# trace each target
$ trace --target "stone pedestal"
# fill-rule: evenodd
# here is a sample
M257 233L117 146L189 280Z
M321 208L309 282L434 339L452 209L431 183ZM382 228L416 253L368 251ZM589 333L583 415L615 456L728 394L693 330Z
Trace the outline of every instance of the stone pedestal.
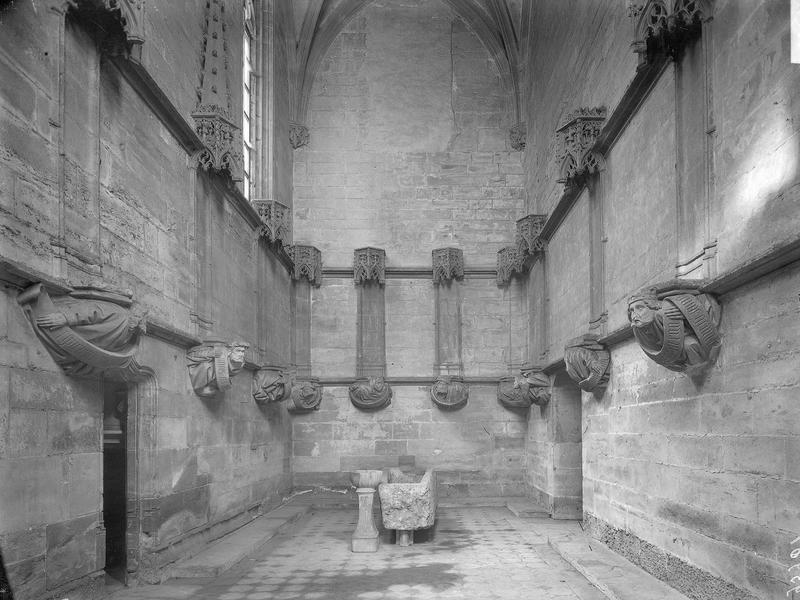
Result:
M414 540L413 535L413 531L409 530L396 530L396 544L400 546L408 546L413 545Z
M351 548L353 552L375 552L379 549L380 541L378 531L374 524L373 513L373 505L375 492L375 488L357 488L359 504L359 511L358 522L355 531L352 536Z

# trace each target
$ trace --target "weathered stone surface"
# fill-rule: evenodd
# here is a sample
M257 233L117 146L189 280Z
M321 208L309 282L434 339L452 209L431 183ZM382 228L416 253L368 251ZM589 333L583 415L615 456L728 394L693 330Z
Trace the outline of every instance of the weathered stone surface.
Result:
M431 469L427 470L421 478L412 474L406 474L398 469L389 469L389 482L378 485L378 490L381 501L381 509L384 527L391 529L406 531L429 528L434 524L437 504L437 487L436 472Z

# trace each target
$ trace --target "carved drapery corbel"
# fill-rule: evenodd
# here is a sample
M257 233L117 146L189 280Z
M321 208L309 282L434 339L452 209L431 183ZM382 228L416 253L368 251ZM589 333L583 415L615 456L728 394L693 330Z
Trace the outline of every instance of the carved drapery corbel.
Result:
M469 395L469 388L462 378L454 376L439 376L430 388L430 395L431 399L435 405L442 409L449 410L455 410L461 408L467 404Z
M302 245L292 245L285 248L293 263L292 279L298 280L305 276L310 283L316 287L321 286L322 274L322 268L321 251L314 246Z
M385 250L372 247L365 247L354 250L354 280L357 285L363 284L369 281L376 281L382 286L385 282L385 265L386 259Z
M198 157L199 166L203 169L227 173L235 183L243 180L243 145L240 128L234 124L228 67L228 45L226 39L225 4L220 0L207 0L202 47L200 84L197 89L197 104L192 116L195 121L195 130L205 147Z
M96 31L102 32L103 36L100 42L102 52L109 55L131 57L141 61L141 49L145 39L144 24L145 0L75 0L69 3L70 9L79 19L86 20L94 24Z
M252 395L257 404L265 404L279 402L286 400L291 396L293 386L291 380L280 367L266 365L261 367L254 375L252 385Z
M464 275L464 267L463 250L456 248L439 248L432 251L433 281L435 285L443 281L449 281L455 279L462 279Z
M296 413L304 413L319 410L321 404L323 393L323 387L319 382L318 378L308 378L302 380L296 381L292 387L291 396L292 401L288 408L289 412Z
M289 140L293 149L297 149L310 143L310 134L306 125L294 122L290 122L289 129Z
M535 404L543 407L550 401L552 384L551 377L546 374L538 367L527 364L521 368L519 376L510 376L501 378L498 383L497 400L506 407L513 409L526 409Z
M509 133L509 140L512 148L517 151L523 151L526 147L526 142L527 130L526 123L519 123L510 128Z
M559 183L563 183L568 186L580 186L590 174L595 173L603 168L603 158L591 149L601 131L606 118L606 109L602 107L597 108L582 108L568 115L565 123L557 129L555 143L556 161L560 169Z
M289 242L291 237L291 216L289 208L285 205L275 200L262 200L258 199L251 202L261 219L262 223L260 235L266 239L271 243L278 243L285 244Z
M516 221L516 245L519 253L523 255L532 255L544 251L546 245L545 241L541 236L542 230L547 219L547 215L534 214L530 214Z
M248 343L237 341L228 343L214 340L209 340L187 351L187 361L190 378L195 393L199 396L208 398L216 396L219 391L225 392L232 387L231 379L243 369L245 364L245 353L249 347Z
M674 59L678 58L688 44L702 33L702 21L709 16L710 10L706 3L700 0L630 0L628 4L628 15L633 20L634 38L631 47L639 55L639 65L651 62L656 56L665 55Z
M353 405L362 410L376 410L381 409L389 405L393 394L389 385L383 377L369 377L367 378L361 378L357 380L349 386L349 397Z
M525 256L520 252L516 246L507 246L499 250L497 254L497 285L502 287L509 284L514 274L522 274L524 271L524 262Z
M597 342L597 335L586 335L571 341L565 348L564 359L567 373L573 381L577 383L582 390L591 392L604 390L607 385L609 376L610 354L605 346Z
M131 295L93 287L77 287L68 294L51 298L42 284L35 284L19 294L17 300L22 307L36 334L55 361L67 375L82 377L101 375L109 379L128 381L136 380L146 375L136 358L141 335L145 330L144 316L135 315L130 309L132 305Z
M646 355L655 362L673 371L696 373L715 361L721 346L721 339L717 328L720 320L720 306L714 297L709 294L699 292L700 282L693 283L679 280L643 290L631 296L628 302L628 316L635 338Z

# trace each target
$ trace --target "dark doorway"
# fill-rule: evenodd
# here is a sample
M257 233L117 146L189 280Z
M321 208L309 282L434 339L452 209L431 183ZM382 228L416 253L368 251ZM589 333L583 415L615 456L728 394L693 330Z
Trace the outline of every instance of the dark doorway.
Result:
M128 387L122 383L106 381L104 388L103 453L103 518L106 534L105 568L107 584L125 584L126 552L126 443Z

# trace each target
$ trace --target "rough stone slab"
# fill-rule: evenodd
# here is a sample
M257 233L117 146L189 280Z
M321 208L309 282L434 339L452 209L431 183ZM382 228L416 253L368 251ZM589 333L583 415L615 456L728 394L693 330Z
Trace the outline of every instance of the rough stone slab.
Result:
M281 531L288 527L310 511L310 507L292 507L284 506L255 519L239 529L221 538L196 555L173 566L170 571L170 578L211 577L218 576L255 551Z
M639 568L597 541L577 540L560 540L550 538L549 543L561 556L611 600L689 600L686 596Z
M517 517L522 518L548 518L549 514L547 509L529 499L523 498L517 499L509 499L506 503L507 508Z

